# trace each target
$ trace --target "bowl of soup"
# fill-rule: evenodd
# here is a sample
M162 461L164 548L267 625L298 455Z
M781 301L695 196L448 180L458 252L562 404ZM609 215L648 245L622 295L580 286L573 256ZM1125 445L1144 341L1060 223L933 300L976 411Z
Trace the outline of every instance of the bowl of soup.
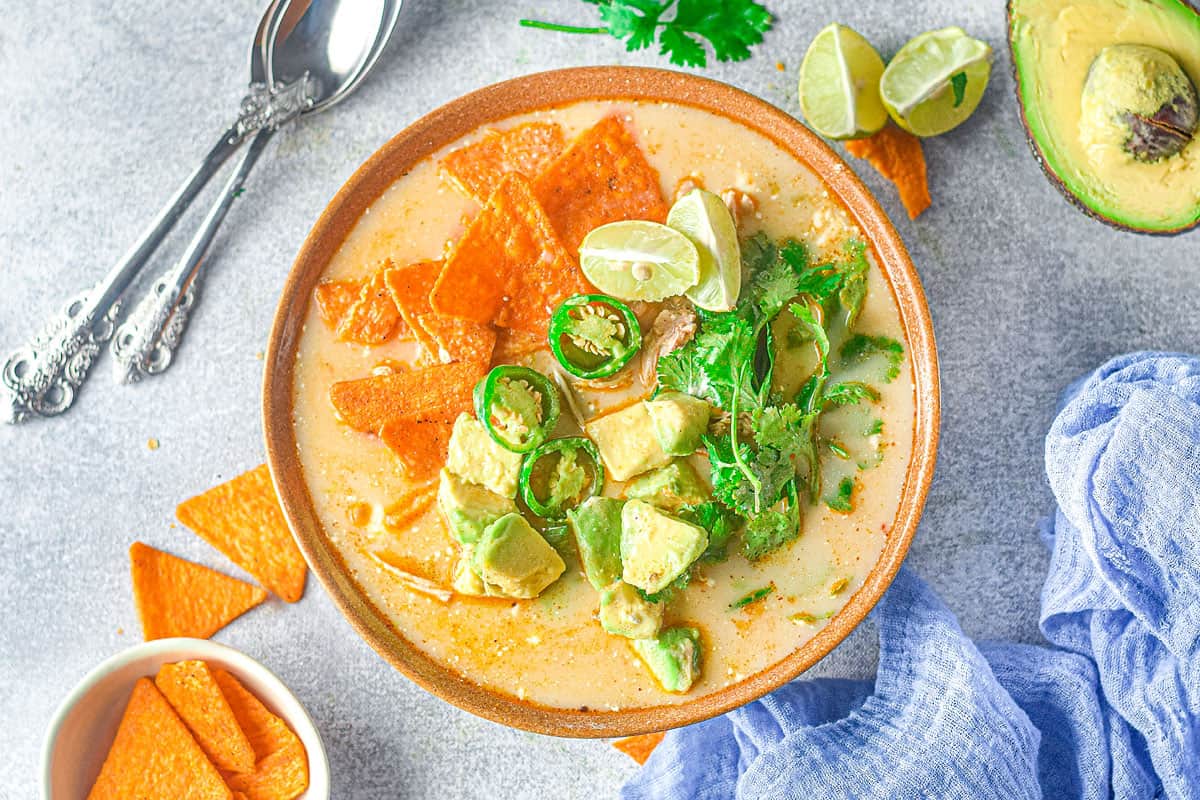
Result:
M892 582L917 526L934 468L939 420L938 368L931 322L918 276L896 231L869 192L827 145L790 116L751 95L707 79L663 70L613 67L560 70L507 81L455 100L404 129L367 160L336 195L305 240L283 293L266 356L264 419L270 466L286 516L311 567L352 625L388 662L435 695L490 720L556 736L617 736L682 726L731 710L791 680L829 652L863 619Z

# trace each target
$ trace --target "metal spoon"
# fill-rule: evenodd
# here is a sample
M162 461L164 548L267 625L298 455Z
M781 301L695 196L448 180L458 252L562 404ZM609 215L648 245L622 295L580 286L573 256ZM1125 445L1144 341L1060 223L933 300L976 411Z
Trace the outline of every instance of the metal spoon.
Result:
M165 370L193 299L194 272L246 176L274 130L299 115L328 108L355 88L378 58L393 30L402 0L377 0L367 3L351 0L274 0L263 14L250 54L251 85L242 102L239 118L228 128L131 249L100 282L70 299L30 344L10 354L0 376L10 395L7 420L14 422L60 414L71 406L103 343L113 335L123 294L200 190L248 136L255 134L251 147L175 269L154 284L151 300L142 301L132 320L140 322L124 351L141 354L141 365L157 363L157 369L138 369L139 373ZM367 33L352 29L374 19ZM279 69L273 69L274 51L280 51ZM307 50L307 58L299 55L301 46L320 45ZM149 340L153 346L134 345ZM351 54L355 40L361 45ZM364 8L378 12L372 17Z

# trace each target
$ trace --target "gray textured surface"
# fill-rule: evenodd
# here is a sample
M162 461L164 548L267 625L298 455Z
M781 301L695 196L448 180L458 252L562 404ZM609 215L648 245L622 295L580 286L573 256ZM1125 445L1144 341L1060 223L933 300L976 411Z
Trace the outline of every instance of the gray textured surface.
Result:
M106 357L73 411L59 420L0 430L0 768L0 798L34 797L40 740L54 707L74 683L99 660L139 640L125 553L134 537L224 570L231 566L201 541L171 524L176 501L261 461L258 358L289 262L311 222L352 170L392 134L440 103L490 82L543 69L581 64L658 63L651 55L630 56L607 37L573 37L519 29L519 15L586 23L590 10L575 0L506 2L414 0L382 64L351 102L277 137L217 242L211 272L176 365L164 376L134 388L113 386ZM1115 232L1073 211L1044 180L1025 146L1013 99L1001 3L903 0L769 2L780 22L752 61L706 71L796 112L792 81L811 35L835 17L865 33L888 55L919 30L959 23L998 49L993 81L976 116L961 129L926 144L935 206L914 224L903 215L893 189L860 162L854 164L897 222L927 287L942 359L944 418L939 469L909 562L942 593L972 636L1035 641L1038 595L1046 560L1034 528L1051 503L1042 473L1041 442L1061 386L1114 353L1137 348L1200 350L1200 238L1152 239ZM124 249L229 118L243 83L245 46L258 15L258 0L199 5L178 0L10 4L0 36L0 346L16 346L66 294L97 278ZM279 672L313 713L331 753L336 798L611 796L633 766L601 742L555 740L514 731L471 717L425 694L391 669L355 636L314 580L300 605L270 602L217 636ZM873 670L874 632L867 625L814 670L814 674L865 676ZM155 262L160 269L182 245L177 236Z

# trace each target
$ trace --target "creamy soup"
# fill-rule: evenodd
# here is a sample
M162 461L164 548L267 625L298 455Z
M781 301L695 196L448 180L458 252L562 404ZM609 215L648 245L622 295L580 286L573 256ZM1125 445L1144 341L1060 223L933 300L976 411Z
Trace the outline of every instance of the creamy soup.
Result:
M598 593L568 557L566 572L534 600L469 597L449 592L460 549L431 503L414 520L395 525L384 510L415 491L385 443L338 421L328 395L334 382L362 378L388 362L413 363L416 345L398 340L370 348L337 340L310 302L295 369L295 426L302 469L326 536L362 590L399 633L442 664L486 688L528 702L556 708L613 710L678 703L718 691L779 661L814 636L860 587L879 557L896 515L911 451L914 421L914 387L907 352L890 382L880 378L878 357L837 368L837 381L862 379L878 393L877 399L828 411L821 419L820 441L839 453L822 453L822 498L800 504L801 532L797 539L753 563L741 555L735 536L725 562L696 564L689 585L666 606L664 626L685 625L701 631L702 667L698 681L685 693L665 692L624 638L606 633L597 622ZM842 257L858 231L816 175L770 140L723 117L670 103L586 102L509 119L499 129L538 119L559 124L569 140L607 115L619 114L658 173L668 204L685 178L715 192L740 191L740 234L762 231L772 239L796 238L807 244L811 262ZM323 280L360 279L372 273L384 259L403 264L442 257L481 206L449 182L437 165L441 156L478 138L481 132L449 145L395 182L364 214L330 263ZM888 284L871 261L865 300L854 331L904 342L897 304ZM599 390L575 384L577 413L588 419L647 395L634 361L627 377ZM775 369L774 388L789 398L801 388L817 359L812 345L800 340L793 355L781 354ZM520 361L550 373L555 359L545 348ZM564 409L557 434L578 435L578 420ZM794 323L782 318L773 323L776 341L787 341ZM602 493L619 498L625 484L609 479ZM852 509L837 500L838 489L852 486ZM709 476L705 458L691 456L701 476Z

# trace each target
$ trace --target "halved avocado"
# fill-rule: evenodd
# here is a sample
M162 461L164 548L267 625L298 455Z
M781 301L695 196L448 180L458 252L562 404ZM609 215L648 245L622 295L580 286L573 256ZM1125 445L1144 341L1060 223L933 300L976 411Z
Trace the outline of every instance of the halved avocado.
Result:
M1177 234L1200 225L1200 130L1167 130L1173 144L1148 157L1140 145L1147 121L1153 134L1157 110L1174 123L1179 108L1195 101L1195 87L1200 85L1200 4L1184 0L1008 0L1009 36L1020 107L1031 148L1050 180L1082 211L1118 228L1152 234ZM1112 131L1096 129L1097 103L1085 103L1085 87L1091 78L1090 98L1134 95L1143 108L1112 109ZM1112 59L1113 47L1133 44L1162 52L1168 59L1128 58L1134 47ZM1178 91L1179 73L1171 74L1172 61L1193 89ZM1163 86L1175 87L1166 98ZM1113 132L1128 129L1129 137Z

